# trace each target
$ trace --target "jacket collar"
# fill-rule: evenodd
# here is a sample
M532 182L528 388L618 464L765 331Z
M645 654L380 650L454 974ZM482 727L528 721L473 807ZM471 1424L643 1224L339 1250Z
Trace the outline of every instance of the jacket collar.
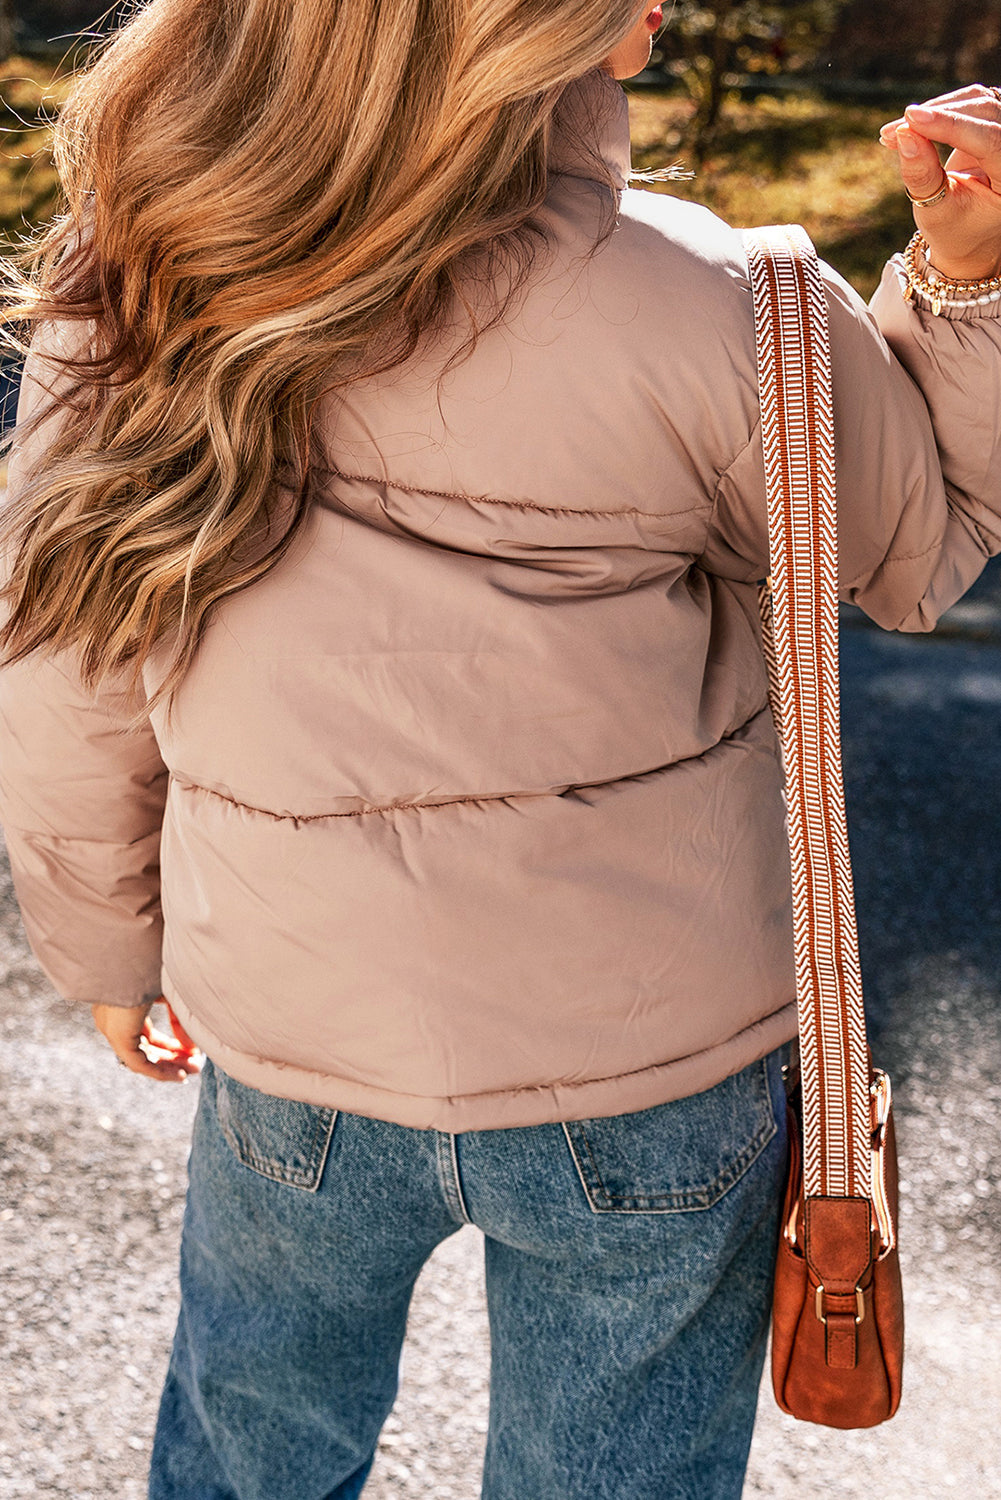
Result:
M549 157L550 171L566 175L601 180L610 174L616 188L622 190L627 184L631 168L628 102L625 92L611 76L602 69L596 69L569 85L561 97L553 115L553 134Z

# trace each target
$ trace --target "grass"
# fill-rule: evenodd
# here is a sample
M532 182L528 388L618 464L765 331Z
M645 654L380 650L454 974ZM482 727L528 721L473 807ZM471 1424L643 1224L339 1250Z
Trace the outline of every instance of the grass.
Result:
M913 225L896 173L894 157L877 143L878 128L887 115L881 110L794 94L729 101L721 128L697 165L696 180L653 188L702 202L732 223L743 226L782 222L802 223L823 255L867 297L873 290L885 259L906 242ZM50 131L47 122L65 94L69 78L53 65L13 58L0 68L0 246L14 246L34 225L50 217L58 205L58 184L49 153ZM635 166L645 168L663 165L684 154L683 139L691 107L681 96L638 90L629 95Z
M634 166L646 169L664 165L682 157L682 165L690 164L697 171L694 180L673 182L651 190L664 191L705 204L726 220L743 228L770 223L799 222L812 236L821 254L866 296L872 295L885 260L904 245L914 229L909 206L899 182L895 155L877 143L879 126L891 115L879 108L832 102L808 95L761 96L752 101L732 100L712 144L705 151L700 161L684 163L684 134L692 107L681 96L635 91L629 97Z

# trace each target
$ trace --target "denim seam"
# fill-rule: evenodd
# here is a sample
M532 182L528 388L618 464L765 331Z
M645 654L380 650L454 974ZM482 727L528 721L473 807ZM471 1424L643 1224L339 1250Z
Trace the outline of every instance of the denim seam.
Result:
M611 1194L604 1185L589 1141L583 1128L584 1122L563 1122L564 1133L589 1205L594 1213L670 1213L703 1211L715 1206L746 1172L776 1134L778 1128L771 1099L766 1061L761 1059L759 1080L764 1086L763 1104L767 1105L769 1116L738 1156L707 1186L658 1194ZM589 1167L594 1179L589 1182L585 1164ZM582 1159L586 1150L587 1163Z
M568 1123L564 1121L561 1125L566 1139L569 1151L589 1207L594 1214L600 1211L592 1200L591 1192L571 1136Z
M459 1170L457 1151L457 1138L456 1133L450 1131L449 1136L451 1165L455 1192L461 1216L468 1225L473 1223L466 1203Z
M460 1224L472 1224L463 1195L459 1173L455 1133L438 1131L436 1135L436 1153L439 1181L448 1208L452 1215Z

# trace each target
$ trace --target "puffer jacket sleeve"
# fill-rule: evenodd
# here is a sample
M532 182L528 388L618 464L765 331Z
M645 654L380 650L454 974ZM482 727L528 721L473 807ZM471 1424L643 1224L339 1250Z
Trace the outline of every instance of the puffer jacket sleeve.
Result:
M148 719L135 728L136 703L122 682L107 681L97 693L86 690L69 656L35 656L0 669L0 814L26 933L40 964L59 992L68 1000L129 1006L159 995L161 924L159 893L159 847L167 777ZM28 359L18 410L19 425L28 423L43 403L52 403L55 386L51 364L37 348ZM9 492L13 494L43 449L56 412L14 444L9 469Z
M972 585L990 556L1001 551L1001 321L996 303L937 317L903 301L903 268L898 257L889 263L869 309L837 274L825 267L831 333L842 598L858 605L884 628L925 632ZM748 582L765 576L768 553L760 427L719 480L703 568L730 578Z

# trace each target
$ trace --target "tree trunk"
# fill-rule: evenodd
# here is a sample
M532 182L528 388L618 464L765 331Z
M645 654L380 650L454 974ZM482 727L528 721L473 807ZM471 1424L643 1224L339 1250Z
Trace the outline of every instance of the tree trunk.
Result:
M702 54L705 66L702 78L702 93L694 124L694 130L697 146L703 146L710 142L720 117L724 96L724 78L733 63L733 45L727 31L727 20L735 7L734 0L714 0L710 7L714 18L712 28L704 37Z

